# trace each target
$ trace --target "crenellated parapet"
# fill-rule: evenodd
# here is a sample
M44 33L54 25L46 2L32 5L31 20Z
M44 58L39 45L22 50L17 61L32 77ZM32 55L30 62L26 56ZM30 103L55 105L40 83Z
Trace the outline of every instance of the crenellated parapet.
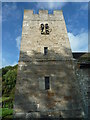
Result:
M33 10L24 10L24 20L32 20L37 21L38 20L39 21L44 20L42 21L49 20L55 20L53 21L58 20L60 20L58 21L63 20L63 17L62 10L55 10L54 9L53 14L48 14L48 10L39 10L39 13L37 14L33 14Z

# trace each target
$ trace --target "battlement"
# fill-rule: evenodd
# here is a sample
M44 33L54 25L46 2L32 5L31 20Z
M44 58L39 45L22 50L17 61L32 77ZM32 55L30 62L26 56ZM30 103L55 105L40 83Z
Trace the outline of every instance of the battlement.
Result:
M39 15L46 14L48 14L48 10L39 10Z
M62 10L55 10L54 9L53 14L49 14L49 11L47 10L39 10L39 13L38 14L34 14L34 11L32 10L24 10L24 19L27 20L25 19L34 20L62 20L63 18L63 14Z
M62 10L54 10L52 15L55 15L63 13L62 12ZM39 15L42 14L48 14L49 11L47 10L39 10ZM32 10L24 10L24 14L25 12L29 12L29 13L34 15L34 11ZM51 15L51 14L50 13L50 15Z

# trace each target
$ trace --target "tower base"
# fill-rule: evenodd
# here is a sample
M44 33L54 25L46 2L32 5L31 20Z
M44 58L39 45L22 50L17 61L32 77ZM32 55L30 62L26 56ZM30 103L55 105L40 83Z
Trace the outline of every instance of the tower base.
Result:
M73 110L69 111L65 110L63 111L54 111L40 112L36 112L22 113L18 113L14 114L14 119L21 119L19 120L24 119L24 120L31 119L29 120L36 119L42 119L42 118L46 120L46 119L49 120L47 119L54 120L69 119L77 119L78 120L78 119L82 120L83 119L83 115L79 115L81 114L81 111L79 110L75 110L71 111Z

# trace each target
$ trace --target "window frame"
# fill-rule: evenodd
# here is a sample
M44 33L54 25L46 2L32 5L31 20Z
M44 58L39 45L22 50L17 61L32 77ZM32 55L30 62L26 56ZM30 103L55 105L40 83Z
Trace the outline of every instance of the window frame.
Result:
M45 90L50 90L50 77L48 76L46 76L44 77L45 81ZM48 78L48 79L47 80L47 78Z
M48 53L48 47L44 47L44 55L47 55Z

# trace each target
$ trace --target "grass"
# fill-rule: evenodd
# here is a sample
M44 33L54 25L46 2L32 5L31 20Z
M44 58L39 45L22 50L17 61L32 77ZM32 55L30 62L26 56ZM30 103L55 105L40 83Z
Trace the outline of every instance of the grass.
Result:
M12 118L13 113L13 109L5 108L1 108L0 111L0 118L2 116L4 118Z
M6 106L7 108L0 108L0 117L5 118L12 118L13 116L12 117L13 113L13 108L8 108L8 105L7 103ZM0 102L10 100L10 97L3 97L1 98L0 96Z

